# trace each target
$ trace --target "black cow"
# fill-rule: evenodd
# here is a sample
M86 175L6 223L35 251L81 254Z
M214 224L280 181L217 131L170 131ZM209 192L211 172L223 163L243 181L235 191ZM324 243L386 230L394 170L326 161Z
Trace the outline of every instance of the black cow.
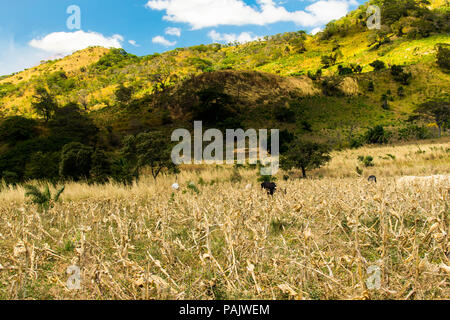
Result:
M369 183L370 182L374 182L377 183L377 179L376 176L372 175L368 178Z
M277 186L274 182L264 182L261 184L261 188L267 190L267 194L273 196L274 192L275 193Z

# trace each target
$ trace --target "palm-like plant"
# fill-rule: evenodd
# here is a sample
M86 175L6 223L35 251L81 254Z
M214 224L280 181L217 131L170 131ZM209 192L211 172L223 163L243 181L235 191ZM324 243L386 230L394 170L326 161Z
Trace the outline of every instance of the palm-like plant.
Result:
M52 196L48 183L42 192L36 186L30 185L25 185L24 187L26 191L25 196L31 198L31 202L38 205L40 209L48 210L51 207L53 207L53 204L58 201L61 195L65 189L65 186L56 191L56 193Z

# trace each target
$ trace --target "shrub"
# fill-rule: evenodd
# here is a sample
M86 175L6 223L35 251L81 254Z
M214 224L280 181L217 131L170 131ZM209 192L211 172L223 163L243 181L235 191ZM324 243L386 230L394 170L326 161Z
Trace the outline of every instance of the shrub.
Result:
M65 139L71 141L94 145L96 143L99 130L91 119L80 109L78 104L74 103L70 103L65 106L57 110L53 119L49 122L49 126L51 135L58 139Z
M193 66L198 70L202 72L208 71L213 68L213 64L211 61L204 59L199 58L197 57L193 57L195 58L190 58L188 59L188 63Z
M354 73L352 68L346 67L341 66L343 65L338 65L338 74L342 76L347 75L353 74Z
M233 183L238 183L242 181L242 177L240 173L239 172L238 168L234 168L232 174L230 178L230 181Z
M383 126L379 125L369 129L364 136L364 140L366 143L373 144L384 144L388 142L390 140L391 134L385 130Z
M357 166L356 168L356 172L360 177L362 175L364 171Z
M340 83L340 79L336 77L331 77L323 80L321 84L322 84L322 86L323 94L327 96L342 96L343 94L340 88L339 87Z
M350 65L351 70L352 68L353 73L357 73L358 74L362 73L363 69L363 67L357 64L353 63L351 64Z
M359 137L351 137L349 141L349 145L351 149L357 149L363 146L363 142L361 138Z
M36 135L36 121L31 119L24 118L19 116L13 116L15 117L10 117L3 121L0 125L0 141L5 142L11 145L15 145L16 143L30 139Z
M33 100L31 104L32 108L36 113L44 118L45 122L48 122L53 116L58 108L58 106L53 96L44 88L37 88L36 93L33 97Z
M10 171L15 173L20 181L23 180L27 165L30 161L35 153L39 152L46 153L59 152L64 145L71 141L67 139L62 139L52 136L45 138L35 138L19 143L0 156L0 172Z
M384 62L379 60L375 60L375 61L369 64L369 65L373 67L375 71L379 71L385 69L386 67Z
M115 67L122 67L126 65L139 60L137 56L127 53L124 49L118 48L112 48L109 53L100 58L98 62L92 66L99 71L104 71L110 68Z
M388 96L387 94L383 94L381 98L382 105L381 105L384 110L390 110L390 107L388 101Z
M187 189L192 191L196 193L196 194L200 194L200 190L198 188L194 183L195 182L191 182L187 185Z
M439 131L439 138L442 134L442 130L445 130L447 125L450 121L450 102L448 98L449 97L445 97L427 101L421 104L417 107L416 112L423 116L427 118L431 118L438 127Z
M31 198L31 202L38 205L40 209L48 210L49 208L53 207L54 203L55 202L59 201L60 196L64 192L65 188L64 186L55 192L53 196L48 185L47 184L43 191L40 191L37 187L30 185L25 185L24 187L26 191L25 196Z
M128 104L130 101L132 97L133 93L133 88L129 87L125 87L122 82L114 92L116 99L116 101L122 104Z
M332 54L330 55L325 55L321 57L321 63L323 64L323 68L327 69L328 68L336 63L337 57L336 55Z
M60 152L53 152L45 153L38 151L32 155L30 159L27 163L25 167L24 180L49 180L54 181L59 175L59 169L58 169L60 158Z
M277 121L291 123L295 122L295 113L292 109L281 106L277 106L274 111L274 115Z
M75 88L76 84L75 79L71 78L68 78L65 72L63 71L58 71L51 74L47 77L46 81L48 85L52 90L52 91L56 91L62 93L67 92Z
M15 85L11 84L13 83L8 82L0 84L0 98L2 98L9 95L13 93L17 90ZM0 76L0 80L2 79Z
M438 44L437 47L437 54L436 59L437 57L437 63L440 68L446 71L450 71L450 45L446 44Z
M262 175L259 173L258 172L258 177L257 181L262 183L265 182L274 182L278 179L274 176L270 175Z
M371 156L358 156L358 161L362 163L366 168L368 167L372 167L376 164L373 163L374 158Z
M127 162L125 158L121 158L114 160L111 166L111 176L113 180L122 184L126 185L130 185L137 177L134 171L133 172L133 167Z
M402 66L394 65L391 68L391 74L396 82L398 82L404 85L409 85L411 81L412 77L412 76L411 72L405 72Z
M216 125L221 123L224 119L233 118L239 118L239 114L235 108L232 102L232 97L218 89L213 88L209 88L198 93L199 103L193 107L193 112L194 120L202 120L205 124L210 125Z
M320 79L322 75L322 69L318 69L315 73L313 73L310 71L307 72L307 75L310 79L315 81L316 80Z
M107 182L112 173L111 166L111 162L109 158L103 150L96 149L92 156L92 160L91 169L89 174L91 182L98 183L103 183Z
M77 142L73 142L64 146L61 153L61 159L59 169L60 176L64 178L68 178L77 181L88 178L91 169L92 161L93 149L90 147Z

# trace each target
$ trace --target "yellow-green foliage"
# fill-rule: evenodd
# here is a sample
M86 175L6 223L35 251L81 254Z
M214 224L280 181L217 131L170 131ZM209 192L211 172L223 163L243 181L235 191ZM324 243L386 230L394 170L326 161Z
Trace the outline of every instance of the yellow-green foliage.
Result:
M442 72L436 67L436 43L450 43L449 34L434 34L424 39L412 39L390 35L391 41L377 49L370 47L369 36L374 33L361 25L364 20L366 4L339 20L333 23L340 31L327 38L321 32L315 36L308 36L303 32L294 32L276 35L244 44L223 45L215 44L176 49L162 54L156 54L138 58L131 55L124 55L102 48L89 48L62 59L44 63L37 67L0 80L0 115L22 114L26 116L34 116L30 106L32 96L36 87L46 83L55 73L63 71L69 79L71 86L63 90L54 86L54 93L61 104L71 101L86 101L89 110L99 110L115 104L114 91L119 83L135 87L134 98L141 98L153 92L156 84L152 79L154 74L170 74L166 84L170 86L181 82L187 78L205 71L228 69L265 72L282 76L293 76L304 75L322 68L321 57L332 53L333 48L339 47L336 64L323 71L323 76L331 76L336 74L338 65L348 66L354 63L362 67L362 76L358 76L360 89L358 93L364 93L368 98L364 103L374 105L379 103L380 95L389 89L393 92L397 92L397 86L386 72L372 73L373 68L368 65L375 60L381 60L388 66L393 64L410 66L414 75L412 84L405 89L405 99L397 99L392 104L392 109L400 114L410 112L414 103L447 90L445 84L450 82L450 76ZM375 82L375 93L366 92L367 78ZM448 7L438 1L432 1L432 7L444 10Z

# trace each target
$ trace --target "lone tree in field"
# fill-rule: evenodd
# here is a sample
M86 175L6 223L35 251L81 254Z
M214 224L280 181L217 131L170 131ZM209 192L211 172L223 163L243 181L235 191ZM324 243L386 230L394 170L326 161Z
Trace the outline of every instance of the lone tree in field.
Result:
M319 168L324 165L331 160L330 149L328 145L320 143L296 139L291 143L289 148L287 152L281 157L281 168L286 171L288 171L294 168L302 170L303 179L307 177L306 171L314 169Z
M151 132L149 133L142 133L135 136L127 136L124 141L124 146L122 150L122 155L126 160L134 169L134 177L139 178L142 168L149 167L153 178L156 179L163 169L171 170L175 170L176 166L171 159L171 145L170 141L166 136L159 132Z
M439 137L443 136L442 135L442 128L444 128L445 124L450 121L450 103L449 99L435 99L426 102L420 105L415 111L428 118L432 118L438 127L439 133Z
M33 100L31 104L32 108L34 109L36 113L44 118L45 122L47 122L51 119L58 108L58 106L54 99L48 91L44 88L37 88L36 93L33 97Z

